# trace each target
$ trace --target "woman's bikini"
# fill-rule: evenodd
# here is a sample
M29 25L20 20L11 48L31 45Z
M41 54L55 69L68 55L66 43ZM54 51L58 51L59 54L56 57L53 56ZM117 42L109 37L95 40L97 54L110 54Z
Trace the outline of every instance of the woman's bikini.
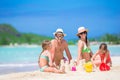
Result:
M90 53L91 51L86 45L84 42L84 48L82 50L82 54L86 53Z
M84 46L82 50L82 55L86 54L84 53L90 54L91 51L89 47L88 48L84 42ZM88 63L90 60L87 60Z

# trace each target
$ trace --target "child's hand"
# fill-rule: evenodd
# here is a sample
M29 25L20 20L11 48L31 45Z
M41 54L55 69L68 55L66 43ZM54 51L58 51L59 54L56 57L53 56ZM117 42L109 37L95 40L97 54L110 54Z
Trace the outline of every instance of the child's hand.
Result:
M95 59L93 58L91 58L92 63Z
M51 67L54 67L54 64L53 63L49 63L50 68Z

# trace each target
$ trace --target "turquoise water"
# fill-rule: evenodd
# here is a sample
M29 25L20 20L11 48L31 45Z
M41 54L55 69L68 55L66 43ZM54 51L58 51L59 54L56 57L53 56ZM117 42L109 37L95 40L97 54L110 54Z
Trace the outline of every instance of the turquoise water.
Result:
M13 63L37 63L38 59L38 57L41 51L41 47L39 46L35 47L0 47L0 64ZM108 48L110 51L111 56L120 56L120 46L109 46ZM69 46L70 51L73 58L75 59L77 56L77 46ZM95 45L91 46L91 48L93 52L94 53L95 53L99 46Z

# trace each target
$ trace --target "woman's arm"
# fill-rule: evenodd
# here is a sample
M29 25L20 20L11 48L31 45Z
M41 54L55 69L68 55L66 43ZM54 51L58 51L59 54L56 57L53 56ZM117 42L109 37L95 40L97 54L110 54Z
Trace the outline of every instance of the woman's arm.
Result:
M87 43L90 50L90 58L92 58L93 54L92 49L91 51L89 40L86 41L89 43Z
M92 58L93 54L92 50L90 48L90 58Z
M79 60L83 59L82 58L82 52L83 44L79 39L78 44L78 51L77 62L77 66L79 64Z

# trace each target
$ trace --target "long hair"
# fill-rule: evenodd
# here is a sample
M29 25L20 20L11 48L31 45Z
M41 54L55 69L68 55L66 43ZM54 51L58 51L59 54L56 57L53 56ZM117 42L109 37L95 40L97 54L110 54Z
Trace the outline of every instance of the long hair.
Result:
M87 31L86 33L86 37L85 42L88 47L88 45L87 35ZM78 38L81 38L79 35Z
M104 46L104 50L107 50L107 44L105 43L101 43L101 46L100 44L99 48L100 50L103 44Z
M87 35L86 38L85 42L88 47L88 44Z

